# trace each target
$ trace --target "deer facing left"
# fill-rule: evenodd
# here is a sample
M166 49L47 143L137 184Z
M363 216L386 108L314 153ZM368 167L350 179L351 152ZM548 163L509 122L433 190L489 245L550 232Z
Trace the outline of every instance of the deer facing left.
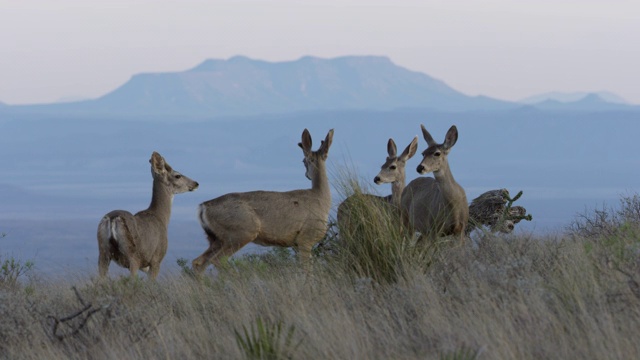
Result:
M114 210L105 215L98 225L97 236L99 252L99 272L100 278L106 276L111 260L123 267L129 269L132 277L136 275L138 270L148 271L149 278L155 279L159 273L160 265L167 251L168 243L167 231L170 218L173 195L196 190L200 184L174 170L159 153L153 152L150 161L153 180L153 192L150 206L134 215L124 210Z

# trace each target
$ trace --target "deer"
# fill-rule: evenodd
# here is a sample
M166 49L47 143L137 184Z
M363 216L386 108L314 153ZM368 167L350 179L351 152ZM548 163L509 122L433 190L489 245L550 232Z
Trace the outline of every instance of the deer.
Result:
M101 219L97 231L97 237L99 252L99 278L104 278L107 274L109 266L112 260L122 267L129 269L131 277L137 276L138 269L147 272L150 279L154 280L158 275L161 263L167 251L168 245L168 237L167 233L171 212L171 208L174 195L194 191L200 185L195 181L174 170L159 153L153 151L150 161L153 180L152 197L150 205L146 210L139 211L134 215L126 210L115 210L108 213Z
M312 139L308 130L304 129L301 142L297 145L302 149L304 157L303 162L306 169L305 175L311 182L311 188L283 192L269 191L258 191L229 193L200 204L198 210L198 219L206 235L209 245L201 255L192 261L192 269L199 277L211 262L219 270L221 258L231 256L250 242L264 246L294 247L298 254L298 259L306 268L310 260L313 246L321 240L327 232L329 213L332 205L330 188L325 165L335 130L330 130L316 152L312 150Z
M358 206L363 206L358 202L366 201L365 206L370 204L387 204L392 205L393 211L401 209L400 202L402 193L405 187L405 181L406 177L405 170L406 162L414 156L417 150L418 142L417 135L398 157L397 153L397 148L396 144L392 138L388 139L387 150L388 155L379 172L373 179L374 183L378 185L386 183L392 183L391 194L384 197L370 194L352 195L346 198L339 206L337 212L337 219L338 225L341 230L350 230L350 220L353 212L358 212ZM359 196L365 197L359 199Z
M406 187L402 194L401 205L407 220L412 228L421 233L421 238L435 238L452 235L459 238L462 243L465 238L465 230L469 217L469 207L464 189L455 181L450 168L447 157L451 149L458 140L458 131L455 124L449 129L442 144L437 143L421 123L422 134L428 145L427 149L422 153L423 158L416 169L419 174L433 173L435 177L419 177L411 181Z

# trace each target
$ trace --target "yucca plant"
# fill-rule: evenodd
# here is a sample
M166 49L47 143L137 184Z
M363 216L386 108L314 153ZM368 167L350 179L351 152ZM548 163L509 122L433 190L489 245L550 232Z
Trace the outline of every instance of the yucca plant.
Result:
M280 359L291 359L295 350L300 344L293 345L293 339L295 331L295 327L291 324L284 333L282 321L272 321L258 317L253 325L248 329L243 324L241 332L234 330L237 344L247 359L275 360Z

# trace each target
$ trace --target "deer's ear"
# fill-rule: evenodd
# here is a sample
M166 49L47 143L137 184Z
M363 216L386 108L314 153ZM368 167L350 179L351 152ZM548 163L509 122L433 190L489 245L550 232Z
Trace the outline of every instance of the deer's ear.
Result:
M418 137L416 136L403 152L400 157L403 161L407 161L409 159L414 156L417 151L418 143Z
M320 147L318 151L325 160L327 158L329 149L332 143L333 133L334 135L334 129L331 129L326 136L325 140L323 140Z
M457 128L454 124L448 131L445 137L444 146L448 149L454 146L457 141L458 137L458 133Z
M391 137L388 141L387 148L389 158L390 157L395 157L397 154L397 147L393 139Z
M423 136L429 147L438 145L430 134L426 129L423 124L421 124L421 128L423 135Z
M152 168L152 172L160 174L166 171L165 164L166 166L166 164L163 158L159 153L155 152L153 152L150 161Z
M311 136L308 130L305 128L302 134L302 141L298 144L301 149L305 152L305 154L311 151L312 145L312 141Z

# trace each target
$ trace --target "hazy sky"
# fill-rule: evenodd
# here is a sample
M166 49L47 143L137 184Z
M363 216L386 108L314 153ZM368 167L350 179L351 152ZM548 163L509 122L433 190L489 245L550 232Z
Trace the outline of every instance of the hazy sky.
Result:
M398 65L426 73L469 95L485 95L512 101L547 91L611 91L634 103L640 102L640 0L398 0L380 1L340 0L283 1L127 0L0 0L0 101L11 104L51 102L64 98L98 97L118 87L136 73L186 70L209 58L227 58L238 54L270 61L294 60L305 55L332 57L347 55L387 55Z

